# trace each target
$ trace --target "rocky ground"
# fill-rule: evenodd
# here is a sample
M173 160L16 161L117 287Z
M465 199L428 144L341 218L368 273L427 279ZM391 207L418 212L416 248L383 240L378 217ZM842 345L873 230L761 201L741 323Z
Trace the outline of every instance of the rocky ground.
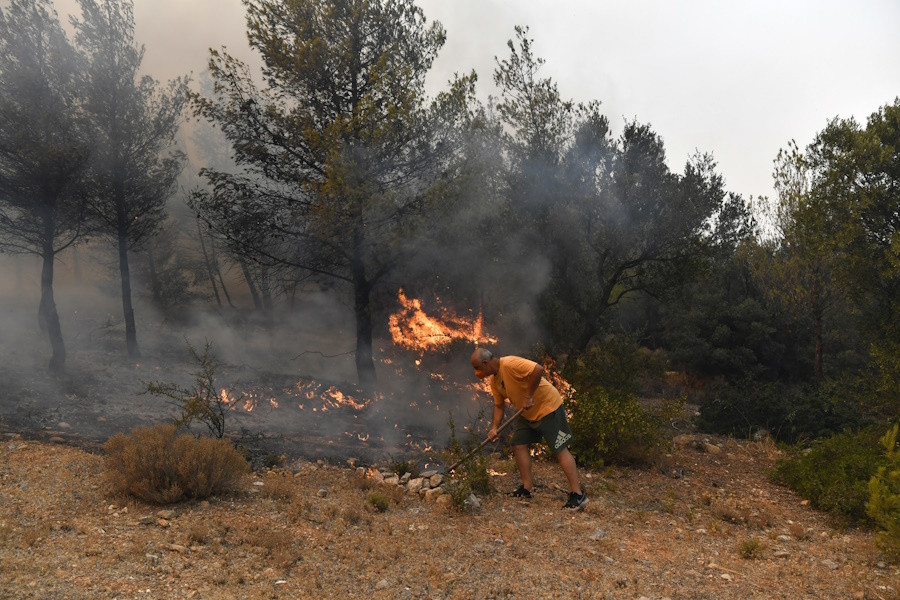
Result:
M664 468L581 471L590 502L581 513L564 511L564 480L556 464L538 461L535 499L525 502L501 494L519 484L511 461L495 455L490 470L497 493L479 499L480 507L468 513L457 512L437 491L426 494L382 478L372 466L297 460L273 470L255 471L234 494L205 501L160 507L106 493L103 455L61 442L31 439L9 431L0 443L0 598L529 598L900 598L900 568L883 563L870 532L838 526L793 493L770 483L766 474L779 453L773 444L689 435L677 438L668 465ZM440 483L413 478L413 487Z

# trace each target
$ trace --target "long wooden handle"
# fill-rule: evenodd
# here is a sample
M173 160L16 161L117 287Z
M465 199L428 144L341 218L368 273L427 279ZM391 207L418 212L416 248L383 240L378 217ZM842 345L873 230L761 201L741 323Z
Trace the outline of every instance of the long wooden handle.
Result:
M489 438L482 442L461 459L456 462L447 469L448 473L451 472L474 454L483 448L490 440ZM517 417L526 409L523 407L517 411L514 415L500 425L497 430L497 434L504 429Z

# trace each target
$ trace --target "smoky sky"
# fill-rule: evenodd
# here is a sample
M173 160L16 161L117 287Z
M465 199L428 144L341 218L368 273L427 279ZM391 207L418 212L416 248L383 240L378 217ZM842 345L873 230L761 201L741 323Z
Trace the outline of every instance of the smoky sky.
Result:
M447 41L429 77L429 94L442 90L454 73L478 72L481 99L497 92L491 79L496 57L505 58L516 25L529 26L536 54L547 61L542 74L555 79L563 96L579 102L599 99L615 133L627 118L650 124L666 142L670 168L677 173L697 150L715 155L729 190L749 196L772 195L772 161L792 138L803 148L833 117L864 119L900 93L900 4L893 0L863 0L850 4L836 0L766 0L742 3L701 0L686 2L616 0L600 2L589 0L417 0L429 20L440 20L447 32ZM251 60L244 27L244 8L240 0L135 0L136 36L146 47L145 67L161 80L205 68L209 47L227 46L234 55ZM61 17L76 10L76 0L55 0Z

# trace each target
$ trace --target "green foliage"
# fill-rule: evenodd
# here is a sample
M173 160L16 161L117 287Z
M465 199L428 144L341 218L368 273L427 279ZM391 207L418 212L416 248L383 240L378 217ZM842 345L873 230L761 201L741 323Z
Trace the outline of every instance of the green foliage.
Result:
M735 382L718 379L707 385L703 392L697 425L705 431L747 437L759 429L767 429L777 440L793 443L799 440L826 437L849 427L859 427L865 424L865 413L861 409L860 395L865 393L854 379L830 380L819 386L792 384L776 381L762 382L751 377Z
M104 446L106 457L105 477L114 492L127 494L146 501L161 504L173 503L186 499L199 499L231 490L249 470L249 465L229 441L178 433L177 427L168 423L154 426L134 429L130 435L119 433L109 439Z
M866 508L867 514L874 522L880 530L876 539L877 544L892 561L900 561L900 449L897 442L899 426L895 424L880 440L885 450L887 463L879 468L868 484L869 498Z
M477 452L460 464L454 471L456 479L448 483L448 491L453 499L454 506L463 507L463 503L471 493L486 495L492 491L490 479L487 469L490 459L482 453ZM449 419L450 436L444 451L444 459L447 464L452 464L461 459L479 445L480 441L474 434L474 428L471 428L468 436L464 442L460 442L457 437L455 423L451 415Z
M223 438L225 430L225 417L228 409L227 394L216 391L215 376L220 364L211 352L211 344L207 340L202 356L188 341L187 346L190 354L199 367L194 374L196 385L192 388L182 388L173 383L152 382L146 384L146 393L168 397L181 413L175 420L175 426L189 428L194 421L204 424L215 437Z
M417 462L414 460L402 458L396 458L391 457L388 468L399 476L402 476L407 473L410 473L412 478L418 477L421 470Z
M366 501L369 506L376 511L381 513L386 512L389 508L391 503L391 499L383 494L376 492L372 492L367 495Z
M762 558L765 548L764 544L754 537L740 542L737 549L740 556L746 559L758 559Z
M878 441L880 437L871 427L854 432L846 432L813 442L808 450L797 455L777 461L772 476L775 481L789 487L811 502L814 506L835 516L856 521L866 521L866 504L869 499L869 481L886 462Z

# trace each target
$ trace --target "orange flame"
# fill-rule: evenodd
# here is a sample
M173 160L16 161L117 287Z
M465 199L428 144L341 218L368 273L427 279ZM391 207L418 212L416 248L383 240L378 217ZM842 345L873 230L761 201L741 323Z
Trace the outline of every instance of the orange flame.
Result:
M475 319L469 319L447 312L440 319L431 317L424 312L418 299L408 299L400 288L397 295L401 308L389 317L389 326L393 341L396 345L420 352L444 348L456 340L467 340L475 344L495 344L498 340L484 332L483 318L480 312Z

